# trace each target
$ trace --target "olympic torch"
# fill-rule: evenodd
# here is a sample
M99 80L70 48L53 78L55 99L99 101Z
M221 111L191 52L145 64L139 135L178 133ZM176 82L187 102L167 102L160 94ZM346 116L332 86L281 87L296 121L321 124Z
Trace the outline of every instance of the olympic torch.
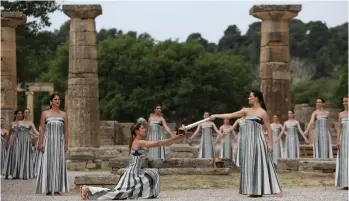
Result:
M177 128L177 134L180 135L185 135L185 133L186 131L199 125L200 124L210 120L210 118L206 118L206 119L201 120L191 124L187 125L188 126L182 125Z

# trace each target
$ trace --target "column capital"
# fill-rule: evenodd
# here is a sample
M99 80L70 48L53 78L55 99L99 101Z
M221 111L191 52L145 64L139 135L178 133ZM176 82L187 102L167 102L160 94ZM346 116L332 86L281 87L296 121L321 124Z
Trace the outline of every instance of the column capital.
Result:
M20 12L2 12L1 15L1 27L12 27L16 28L19 25L25 24L27 19L26 15L24 13Z
M297 16L298 14L302 9L302 5L298 5L294 4L295 5L255 5L249 10L250 15L263 20L289 20Z
M28 91L27 90L26 95L34 95L34 91Z
M102 14L102 9L101 5L63 5L63 12L68 16L71 18L77 18L90 19L94 19L98 16Z

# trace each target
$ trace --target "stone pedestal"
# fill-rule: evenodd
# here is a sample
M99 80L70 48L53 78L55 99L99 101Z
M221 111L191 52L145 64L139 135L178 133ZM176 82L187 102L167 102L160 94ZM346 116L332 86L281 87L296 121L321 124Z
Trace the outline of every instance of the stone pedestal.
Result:
M5 119L5 127L9 128L10 123L13 119L14 110L17 108L17 97L16 58L16 27L26 23L26 16L21 12L2 12L1 15L1 111L2 115Z
M279 114L281 122L287 121L287 112L291 106L290 81L290 68L289 37L289 20L298 15L302 7L301 5L255 5L250 10L250 15L251 15L262 20L261 27L261 40L260 63L260 68L261 90L263 92L270 119L275 114Z
M95 18L103 13L100 5L63 5L63 12L71 18L70 23L69 48L69 63L68 86L65 103L69 120L69 147L99 147L99 140L98 136L99 130L99 104L98 75L98 70L96 46L96 39Z

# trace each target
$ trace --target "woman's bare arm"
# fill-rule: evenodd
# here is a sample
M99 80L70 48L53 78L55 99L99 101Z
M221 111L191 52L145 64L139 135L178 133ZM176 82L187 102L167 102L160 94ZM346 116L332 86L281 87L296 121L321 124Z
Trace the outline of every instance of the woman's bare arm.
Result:
M337 134L337 148L339 151L340 147L340 138L342 131L341 133L342 128L341 119L341 113L339 113L338 118Z
M245 109L242 109L239 111L232 113L221 114L217 114L211 115L211 119L214 120L216 118L223 119L227 119L238 118L244 116L246 114L247 114L248 109L247 108L243 108Z
M309 130L313 124L315 120L316 115L316 111L315 110L312 114L310 121L305 131L304 130L304 135L306 135L307 137Z
M192 139L198 134L200 130L202 125L200 124L197 128L196 130L190 138L191 139Z
M66 112L64 115L64 129L65 143L66 149L68 146L69 133L68 124L68 116Z
M140 148L141 147L151 148L154 147L158 147L173 143L175 141L182 138L184 136L182 135L174 135L173 137L165 140L157 141L149 141L143 140L135 141L132 147Z
M267 113L265 112L264 112L261 117L262 117L263 121L264 121L264 125L265 125L267 133L269 140L269 148L273 149L272 148L272 146L273 138L272 133L270 125L270 121Z
M174 135L168 126L167 127L166 121L163 117L162 119L162 123L165 130L173 136Z

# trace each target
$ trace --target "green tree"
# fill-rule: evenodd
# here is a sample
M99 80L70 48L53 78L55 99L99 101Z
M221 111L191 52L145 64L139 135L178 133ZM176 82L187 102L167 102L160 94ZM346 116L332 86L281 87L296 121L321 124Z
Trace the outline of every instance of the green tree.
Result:
M3 12L12 12L16 11L23 12L26 16L35 19L28 22L24 25L17 27L16 31L17 33L17 72L18 82L30 82L37 81L40 76L40 72L44 71L47 67L47 62L52 59L53 52L54 50L50 49L51 32L41 32L41 29L51 25L49 18L49 14L59 10L59 4L54 1L2 1L1 5L3 8Z
M245 63L242 58L225 53L215 54L208 53L203 46L192 40L184 43L169 40L155 44L152 40L136 39L130 36L121 36L114 39L109 38L101 43L98 48L100 85L100 106L102 119L116 119L120 121L132 121L140 116L147 117L156 103L163 103L163 113L172 120L182 117L193 116L197 118L201 118L203 110L222 112L239 108L241 101L245 101L252 81L251 66Z

